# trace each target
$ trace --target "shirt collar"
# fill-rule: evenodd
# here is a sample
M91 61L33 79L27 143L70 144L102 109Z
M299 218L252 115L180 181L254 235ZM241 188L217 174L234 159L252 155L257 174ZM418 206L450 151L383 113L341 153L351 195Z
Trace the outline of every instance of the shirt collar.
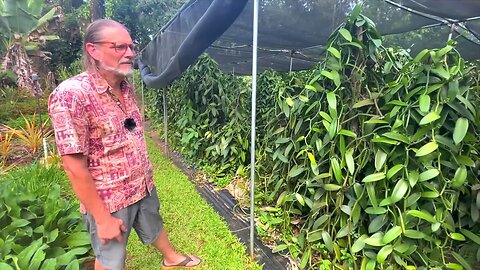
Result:
M96 92L100 94L104 93L112 87L108 84L108 83L103 77L98 74L94 72L87 72L88 75L92 84L92 86L96 91ZM125 78L121 83L120 85L121 87L121 91L124 92L129 86L129 85Z

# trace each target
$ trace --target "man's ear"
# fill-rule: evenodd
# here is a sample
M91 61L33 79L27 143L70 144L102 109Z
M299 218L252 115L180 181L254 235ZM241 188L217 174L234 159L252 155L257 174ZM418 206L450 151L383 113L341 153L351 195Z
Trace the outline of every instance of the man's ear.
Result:
M97 48L94 43L87 43L85 49L86 47L86 52L94 59L98 61L100 60L102 52L99 50Z

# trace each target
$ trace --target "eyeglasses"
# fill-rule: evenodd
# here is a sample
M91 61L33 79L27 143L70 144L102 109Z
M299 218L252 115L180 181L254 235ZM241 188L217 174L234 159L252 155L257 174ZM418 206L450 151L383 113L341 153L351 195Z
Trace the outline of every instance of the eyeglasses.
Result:
M134 119L132 118L126 118L124 122L124 126L128 131L132 131L136 127L136 123Z
M112 42L91 42L94 44L109 44L113 45L109 48L114 48L115 50L115 52L123 54L126 53L128 47L133 52L135 52L136 47L135 44L120 43Z

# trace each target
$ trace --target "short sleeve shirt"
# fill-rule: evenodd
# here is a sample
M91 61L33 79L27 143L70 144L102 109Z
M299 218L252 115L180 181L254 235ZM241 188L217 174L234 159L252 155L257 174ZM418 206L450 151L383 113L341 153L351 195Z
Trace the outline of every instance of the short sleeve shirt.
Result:
M140 200L153 189L152 165L149 160L144 135L142 119L135 101L133 90L127 81L121 82L121 90L125 103L124 111L118 106L109 94L110 87L104 79L95 73L84 72L61 83L50 95L48 104L50 117L54 128L56 144L60 155L79 154L86 155L88 169L94 181L98 194L112 213L124 208ZM131 132L123 126L126 118L133 118L137 125ZM81 204L81 212L86 213L85 207Z

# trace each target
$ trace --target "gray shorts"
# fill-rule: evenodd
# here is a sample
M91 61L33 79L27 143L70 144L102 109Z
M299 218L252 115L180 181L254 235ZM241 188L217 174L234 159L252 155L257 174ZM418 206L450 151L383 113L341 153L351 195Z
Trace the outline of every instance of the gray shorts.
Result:
M141 241L145 244L150 244L154 242L159 234L163 226L163 222L159 213L160 205L155 186L151 193L141 200L132 205L113 213L112 216L122 219L124 224L127 228L126 232L122 233L122 243L115 239L107 242L107 244L102 245L97 235L96 224L92 216L88 212L84 217L87 229L90 234L91 245L94 251L96 258L100 262L102 266L110 270L119 270L124 268L126 256L126 248L127 240L132 228L135 230Z

